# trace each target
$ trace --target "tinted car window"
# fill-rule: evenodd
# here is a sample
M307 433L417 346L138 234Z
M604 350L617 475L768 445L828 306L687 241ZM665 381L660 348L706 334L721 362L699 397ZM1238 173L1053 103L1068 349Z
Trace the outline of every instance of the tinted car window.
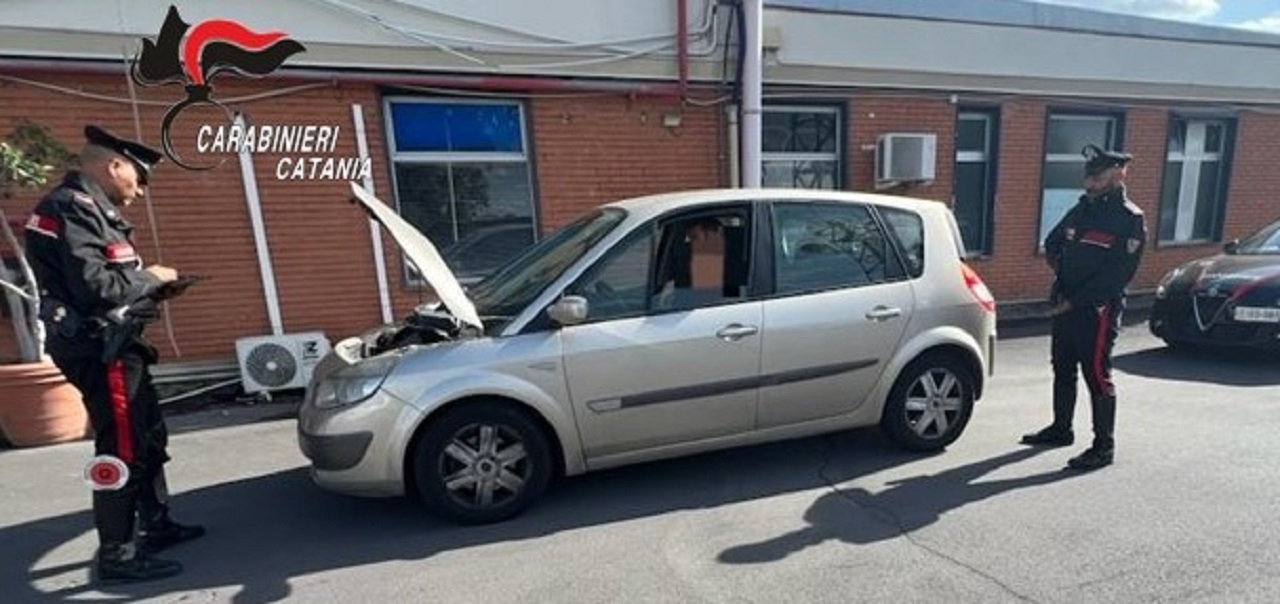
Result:
M1236 254L1257 255L1273 255L1280 254L1280 221L1270 225L1252 237L1242 242L1237 248Z
M850 204L813 204L785 203L774 207L774 260L776 289L778 293L790 293L844 287L854 287L883 282L890 278L891 249L884 233L866 206Z
M482 227L440 251L442 256L458 278L463 279L472 278L486 275L504 264L534 243L534 235L532 227L529 223L514 223Z
M734 207L713 211L702 211L665 220L655 228L647 228L628 237L568 289L569 293L585 297L589 303L589 321L614 319L649 313L683 311L744 300L749 294L750 256L750 213L746 208Z
M482 316L513 316L521 311L554 280L620 223L624 220L626 214L622 210L607 208L584 217L562 228L526 250L469 290L469 294Z
M891 208L881 208L881 214L895 237L900 247L908 274L913 278L919 277L923 274L924 266L924 228L920 216L912 212Z
M653 238L652 230L646 229L624 241L573 286L569 288L568 293L586 298L589 304L589 320L596 321L639 315L645 312L649 293L647 286Z

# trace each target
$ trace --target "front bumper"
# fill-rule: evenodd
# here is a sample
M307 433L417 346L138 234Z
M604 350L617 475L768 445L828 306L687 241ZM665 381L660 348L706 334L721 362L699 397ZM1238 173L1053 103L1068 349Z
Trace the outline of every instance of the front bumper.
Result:
M1217 305L1226 303L1220 300L1208 299L1193 300L1190 296L1182 295L1159 300L1153 305L1148 323L1151 333L1167 341L1180 343L1275 350L1280 350L1280 324L1268 323L1238 322L1233 319L1229 307L1219 314Z
M374 435L367 431L349 434L327 435L314 435L308 434L299 429L298 434L299 444L303 454L310 460L316 470L334 472L348 470L358 465L365 456Z
M317 409L308 398L300 408L297 430L299 449L311 462L313 480L323 489L346 494L377 497L403 496L405 490L403 467L405 449L418 418L417 409L380 389L373 397L359 404L331 409Z

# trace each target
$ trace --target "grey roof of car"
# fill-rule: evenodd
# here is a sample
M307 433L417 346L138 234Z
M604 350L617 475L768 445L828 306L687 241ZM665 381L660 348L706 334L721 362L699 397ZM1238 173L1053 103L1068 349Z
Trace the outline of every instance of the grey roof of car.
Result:
M1019 0L765 0L765 4L772 8L798 9L841 13L963 22L1111 34L1137 37L1182 40L1215 43L1280 47L1280 36L1234 28L1203 25L1107 12L1099 10Z

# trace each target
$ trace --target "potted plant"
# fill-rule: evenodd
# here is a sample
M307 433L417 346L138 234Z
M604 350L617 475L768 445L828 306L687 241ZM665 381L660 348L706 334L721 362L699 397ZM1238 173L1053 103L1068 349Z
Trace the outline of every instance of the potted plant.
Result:
M0 249L11 252L15 266L11 267L4 254L0 252L0 282L18 346L18 361L0 366L0 431L8 442L16 446L33 446L84 438L89 432L88 418L79 392L44 354L44 328L38 317L40 291L10 219L0 206ZM8 138L0 141L0 198L7 199L19 191L36 189L46 184L50 173L73 162L75 158L44 126L25 120L20 122Z

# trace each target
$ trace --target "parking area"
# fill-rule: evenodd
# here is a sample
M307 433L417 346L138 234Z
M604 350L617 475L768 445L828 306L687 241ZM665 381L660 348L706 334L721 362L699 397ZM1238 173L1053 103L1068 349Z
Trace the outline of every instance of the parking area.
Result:
M86 585L93 547L87 490L78 475L92 448L86 443L0 452L0 590L20 602L62 599L194 600L220 602L306 601L673 602L899 601L1016 602L1269 602L1280 589L1280 522L1272 512L1280 494L1275 426L1280 417L1280 359L1255 355L1173 354L1136 324L1122 334L1115 359L1120 400L1116 465L1085 476L1060 470L1079 447L1044 451L1016 445L1018 436L1049 420L1048 340L1044 335L1006 333L997 353L997 374L964 436L943 454L923 457L902 453L873 431L857 431L613 470L565 482L531 513L504 524L462 528L435 521L408 501L351 499L322 492L310 483L285 406L225 407L174 417L171 474L178 516L206 523L211 534L171 552L189 568L178 577L104 593ZM1088 404L1082 399L1077 412L1078 436L1088 435Z

